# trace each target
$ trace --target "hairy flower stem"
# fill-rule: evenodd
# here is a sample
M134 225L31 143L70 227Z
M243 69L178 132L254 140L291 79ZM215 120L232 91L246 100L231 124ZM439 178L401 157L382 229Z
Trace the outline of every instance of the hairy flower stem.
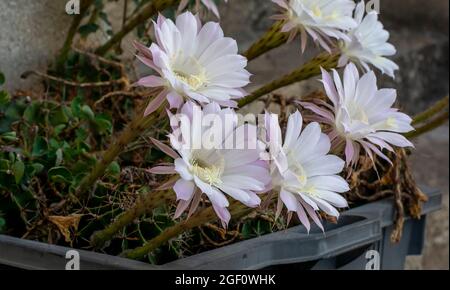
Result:
M90 7L96 0L81 0L80 13L74 16L63 46L56 61L56 69L61 72L67 59L69 53L72 46L73 40L77 32L81 22Z
M164 10L172 6L179 4L180 0L154 0L151 1L143 7L142 7L140 12L130 18L120 31L113 36L110 40L96 50L96 54L101 55L105 54L113 47L117 44L121 42L123 38L135 28L142 23L150 18L154 16L159 12Z
M101 159L97 162L91 172L81 182L76 191L75 195L78 199L83 198L87 195L88 191L98 179L102 177L110 164L125 150L126 146L137 138L156 121L160 112L159 110L148 116L144 117L143 111L139 111L136 116L103 155ZM163 104L161 108L165 107Z
M131 259L139 260L145 257L145 256L170 240L189 230L203 225L209 222L215 221L217 218L212 207L209 207L198 212L188 219L178 223L162 232L161 234L146 243L141 247L128 251L122 253L121 256ZM239 202L233 201L229 208L231 215L235 218L242 218L256 209L249 208Z
M265 53L286 43L289 37L289 33L284 33L280 31L283 26L285 21L278 21L272 25L268 31L256 42L244 53L244 56L250 61L255 59Z
M109 241L121 230L128 225L146 213L151 211L156 208L166 203L172 202L175 196L170 194L166 191L158 191L149 193L140 196L135 205L132 209L126 211L117 217L114 222L108 225L105 229L96 232L92 235L91 240L91 245L97 248L101 248Z
M315 76L320 75L321 71L320 69L321 67L327 70L331 69L336 67L339 57L337 54L331 55L327 53L321 53L308 62L298 69L283 77L268 84L257 90L248 96L240 100L238 105L241 108L251 103L259 98L272 92L278 89L292 84L301 81L308 79Z
M414 125L422 123L427 121L448 107L449 103L449 96L446 96L435 104L429 108L425 111L415 116L413 120L412 125Z
M449 121L449 112L445 112L428 123L420 127L416 128L416 130L412 132L405 134L405 137L411 139L416 138L431 131L432 131L437 128Z

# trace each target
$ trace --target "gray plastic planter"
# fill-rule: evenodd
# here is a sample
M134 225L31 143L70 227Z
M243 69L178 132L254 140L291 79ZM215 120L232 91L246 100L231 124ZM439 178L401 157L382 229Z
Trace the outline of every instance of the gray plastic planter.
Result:
M403 269L406 256L411 255L420 255L424 244L426 215L441 208L442 195L438 191L427 190L426 192L430 199L423 207L423 217L420 221L408 219L405 224L404 235L400 244L392 245L389 238L393 228L394 207L392 200L388 199L365 205L345 212L337 225L326 224L326 234L316 231L308 235L303 227L299 226L285 231L242 242L183 259L161 266L153 266L143 263L101 254L79 250L81 270L99 269L158 270L168 269L175 270L198 269L219 270L267 269L366 269L367 265L379 265L381 269ZM9 237L0 235L0 269L8 267L24 269L51 269L64 270L67 262L66 253L73 249ZM378 257L381 263L375 263Z

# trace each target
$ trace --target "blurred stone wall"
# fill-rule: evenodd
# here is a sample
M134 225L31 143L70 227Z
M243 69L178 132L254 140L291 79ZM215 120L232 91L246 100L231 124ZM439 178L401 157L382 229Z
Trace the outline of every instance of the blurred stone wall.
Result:
M381 0L381 17L386 27L391 33L391 41L399 51L394 60L402 67L395 81L385 77L379 86L397 87L402 107L411 114L418 112L436 100L448 94L449 90L448 26L449 0ZM64 13L65 0L0 0L0 68L7 76L7 87L11 90L37 87L34 80L24 82L19 76L25 71L33 69L43 69L53 60L56 53L61 46L70 23L70 17ZM448 192L449 144L448 125L415 141L417 148L413 160L417 178L420 182L442 189L445 194L444 201L444 209L431 217L428 229L429 236L424 257L413 259L408 263L408 268L421 269L448 269ZM230 0L228 5L221 5L222 23L226 34L237 39L242 51L250 46L273 22L268 18L275 13L275 7L270 0ZM263 56L250 64L250 71L254 74L252 87L256 87L269 80L274 79L291 70L310 58L315 52L311 49L301 56L299 42L295 41ZM317 86L316 80L294 85L284 91L288 94L299 96ZM110 2L108 9L115 15L116 22L120 22L120 16L123 0Z

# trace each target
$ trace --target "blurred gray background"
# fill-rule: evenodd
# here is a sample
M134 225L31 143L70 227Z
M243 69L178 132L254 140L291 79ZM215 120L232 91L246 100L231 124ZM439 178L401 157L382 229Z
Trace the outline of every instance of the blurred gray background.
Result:
M382 86L398 88L401 104L404 110L411 114L415 114L449 93L448 22L449 0L381 0L381 18L386 27L391 33L391 41L399 50L394 60L400 65L401 69L395 81L383 77ZM25 71L33 69L45 69L63 43L71 18L64 13L65 0L0 0L0 70L6 74L8 90L39 88L35 80L22 81L19 76ZM439 212L432 215L428 222L426 249L422 257L413 257L408 260L406 269L449 269L449 152L449 131L448 124L431 133L414 141L417 147L412 161L418 182L441 189L444 194L444 208ZM274 14L274 5L268 0L230 0L230 5L221 5L222 23L227 35L236 38L242 49L246 48L262 34L273 21L267 18ZM311 56L311 52L301 56L298 41L271 52L250 64L250 71L255 75L252 86L258 86L264 82L278 77L296 67ZM315 87L314 81L295 85L283 91L288 94L300 95ZM117 19L113 22L121 23L122 0L110 4L109 9ZM102 34L90 40L94 42L103 41ZM130 45L124 42L125 51L131 52ZM124 57L129 58L130 54L126 53Z

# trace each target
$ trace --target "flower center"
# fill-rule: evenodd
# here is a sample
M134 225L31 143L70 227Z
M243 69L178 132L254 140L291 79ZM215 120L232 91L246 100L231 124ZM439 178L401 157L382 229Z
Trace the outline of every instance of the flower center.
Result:
M301 164L296 164L294 172L297 178L297 179L300 184L302 188L307 184L307 181L308 179L306 171L304 169Z
M398 127L397 122L395 118L389 117L391 118L388 118L386 122L389 127L393 129L397 129Z
M360 109L361 110L357 110L352 118L355 120L357 120L367 125L369 125L369 119L365 111Z
M176 78L188 85L191 89L196 90L197 90L203 86L207 82L206 77L204 74L194 75L184 73L179 71L174 71Z
M348 104L348 109L350 116L350 118L354 121L358 121L364 124L369 125L369 118L366 112L361 105L356 102L352 102Z
M317 5L313 8L313 12L314 16L318 17L322 17L322 15L323 15L321 10L319 6Z
M202 161L198 159L195 159L191 161L192 166L191 167L191 171L194 175L198 177L203 181L211 185L213 185L217 186L221 184L222 184L221 176L223 172L223 159L218 166L216 165L209 165L205 162Z

